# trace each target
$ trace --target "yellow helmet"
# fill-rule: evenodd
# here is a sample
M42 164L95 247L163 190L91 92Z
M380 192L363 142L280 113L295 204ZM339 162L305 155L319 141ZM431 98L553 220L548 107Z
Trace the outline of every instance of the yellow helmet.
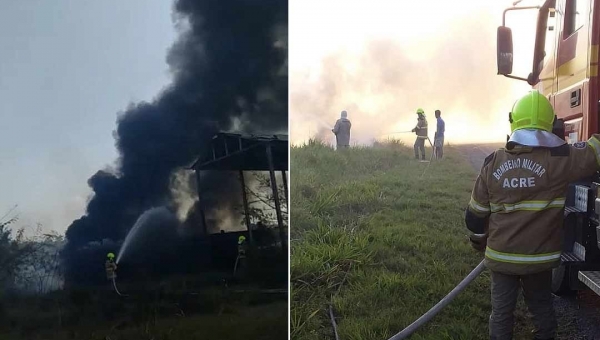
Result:
M239 236L238 240L238 244L242 244L245 240L246 239L245 236L241 235L243 236Z
M111 252L110 251L107 255L108 260L109 259L113 259L115 256L115 254Z
M531 90L528 94L524 96L515 103L509 116L509 120L511 127L511 132L521 129L537 129L552 132L555 117L555 113L551 104L548 99L537 90Z
M416 112L418 114L424 114L424 110L422 108L418 108Z

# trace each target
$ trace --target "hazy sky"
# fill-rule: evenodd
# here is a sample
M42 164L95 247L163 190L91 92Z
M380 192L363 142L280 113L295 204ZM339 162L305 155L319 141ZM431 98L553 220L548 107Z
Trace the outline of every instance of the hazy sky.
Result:
M509 129L507 114L515 100L530 88L526 83L496 75L496 29L502 22L502 11L512 5L512 0L462 0L458 2L431 0L411 1L385 0L290 0L290 133L292 143L298 144L316 136L332 144L335 136L329 131L342 110L347 110L352 124L352 143L367 144L374 139L384 138L397 131L409 131L416 123L416 109L420 107L424 109L431 124L435 123L434 110L440 108L446 123L446 141L453 142L503 141ZM513 75L527 76L531 68L536 11L510 12L506 21L514 32L515 64ZM392 135L412 145L415 135L405 133ZM537 2L526 0L522 5L530 5ZM429 131L432 138L435 129Z
M117 156L112 133L116 125L116 115L132 101L151 100L170 79L165 53L176 37L171 15L172 1L129 0L125 1L109 0L96 1L68 0L53 1L31 0L25 1L9 0L3 1L0 13L0 115L2 128L0 135L0 216L17 203L22 226L41 222L47 230L64 231L71 221L83 214L89 193L86 180L99 169L114 162Z

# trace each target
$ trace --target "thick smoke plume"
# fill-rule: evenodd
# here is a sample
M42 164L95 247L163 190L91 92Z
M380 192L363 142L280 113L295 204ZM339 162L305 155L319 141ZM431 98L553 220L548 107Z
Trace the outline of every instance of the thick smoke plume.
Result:
M93 192L84 216L72 222L66 233L68 243L62 254L66 270L66 280L75 283L83 283L101 279L104 256L107 249L119 250L106 245L123 239L138 217L151 207L181 205L179 209L190 209L189 197L173 195L173 181L180 187L185 181L177 172L183 167L189 166L200 153L204 151L208 141L217 131L234 131L252 133L287 133L287 17L288 9L286 0L245 0L211 1L179 0L174 3L174 16L181 34L166 56L174 79L153 101L132 104L123 112L119 113L114 137L120 157L114 170L100 170L87 181ZM225 197L239 197L239 186L236 191L217 195L218 199L209 199L204 201L222 204ZM205 177L206 182L217 179L223 183L231 183L238 179L217 174ZM179 210L179 217L186 212ZM91 248L99 250L92 253Z
M351 143L368 144L375 139L394 137L404 139L412 145L414 133L389 134L393 132L410 131L417 123L415 111L420 107L424 109L430 125L430 138L435 131L434 111L439 108L446 123L446 140L451 142L502 141L508 129L507 115L515 99L515 85L527 88L525 83L507 79L496 75L496 30L503 12L493 13L481 10L466 17L451 21L437 34L420 39L418 43L409 45L400 40L379 38L366 41L358 52L341 51L330 53L322 61L317 76L314 70L292 72L290 102L292 143L301 143L311 137L333 143L335 139L330 130L342 110L347 110L353 127ZM323 128L321 123L316 117L327 120L331 127ZM398 30L407 29L399 25Z

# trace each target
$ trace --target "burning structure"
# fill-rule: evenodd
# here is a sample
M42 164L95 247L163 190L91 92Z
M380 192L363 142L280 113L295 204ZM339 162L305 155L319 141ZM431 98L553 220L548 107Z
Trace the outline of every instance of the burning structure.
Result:
M192 163L195 157L207 149L206 140L220 131L238 131L249 135L258 131L274 134L287 132L288 113L287 37L288 5L286 0L271 0L255 1L231 0L226 2L210 1L178 0L174 3L174 15L182 32L168 54L167 61L170 66L173 80L153 101L133 104L118 115L115 140L120 156L113 168L98 171L87 181L93 192L84 215L69 226L66 233L67 243L61 254L66 284L89 284L103 281L102 264L107 251L116 251L130 228L143 213L155 207L178 205L173 196L171 176ZM155 272L182 271L193 267L201 256L198 252L198 247L182 241L175 235L178 225L189 223L185 219L198 215L195 204L182 221L165 211L156 220L157 228L152 239L144 243L145 251L140 250L136 259L139 266ZM236 198L222 188L237 186L237 178L229 174L217 173L201 177L202 194L220 196L215 202L236 202ZM203 183L220 182L220 187L208 191ZM179 181L189 188L196 180L189 173L186 181ZM204 206L206 212L218 207Z
M285 231L280 200L275 172L280 170L287 201L287 181L286 172L288 168L288 140L287 135L261 136L244 136L237 134L220 133L213 138L209 152L204 157L199 159L192 165L192 169L196 171L196 175L198 186L198 194L202 193L203 189L200 175L202 171L210 170L227 171L235 171L239 172L245 220L251 245L253 243L252 228L249 215L249 207L246 189L245 171L268 171L276 214L281 246L285 249L287 236ZM202 223L206 231L207 225L204 213Z
M277 239L270 239L273 231L260 223L251 223L251 216L249 200L248 184L252 179L248 180L244 172L269 172L269 188L260 188L272 191L272 206L275 211L281 254L286 255L282 258L275 253L271 254L263 253L260 257L270 263L277 262L279 266L287 266L287 234L282 209L282 199L277 183L276 172L280 170L282 179L286 206L288 198L286 170L288 170L288 153L289 145L287 135L245 135L226 133L220 133L214 136L206 153L196 160L190 169L195 170L198 196L198 206L195 211L199 212L200 221L195 220L196 224L203 226L203 234L207 236L204 241L210 250L211 265L215 268L230 268L236 257L237 251L235 246L240 235L247 237L252 248L256 249L265 247L270 248ZM225 172L239 176L237 187L229 186L223 189L240 196L246 231L226 232L222 229L217 231L214 224L220 221L208 221L203 207L208 205L202 194L206 191L207 181L203 181L201 177L216 171L221 173Z

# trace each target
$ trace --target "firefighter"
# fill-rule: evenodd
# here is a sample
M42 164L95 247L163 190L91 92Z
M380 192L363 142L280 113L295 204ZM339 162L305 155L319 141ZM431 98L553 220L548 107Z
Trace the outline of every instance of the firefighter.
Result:
M600 155L600 135L595 135L586 142L581 142L570 145L551 132L556 118L550 102L536 90L532 90L515 103L509 116L511 134L505 147L494 152L486 158L475 183L465 216L466 227L472 232L470 239L474 248L485 253L485 265L491 272L491 297L492 311L489 320L489 334L491 339L511 339L513 333L514 311L518 294L521 288L535 327L535 339L551 339L555 337L557 325L551 292L552 270L560 264L564 203L568 183L590 177L599 169Z
M336 136L337 151L344 149L349 148L350 144L350 137L351 123L347 116L347 112L342 110L341 114L341 118L337 120L334 127L332 131Z
M445 123L441 116L441 111L436 109L435 116L437 121L437 125L436 130L434 137L434 151L435 155L434 155L436 159L441 159L443 156L444 134L445 132Z
M428 137L427 128L428 124L423 110L422 108L417 109L418 121L416 126L411 131L416 133L417 137L414 145L414 149L415 157L418 161L419 157L419 149L421 153L421 160L425 161L425 141Z
M110 252L107 255L107 259L105 263L105 265L106 275L108 280L112 280L116 278L116 275L117 265L114 261L115 256L114 253Z
M238 256L241 260L241 258L245 258L246 252L246 244L245 240L246 240L245 236L241 235L238 239Z
M238 239L238 255L235 262L233 270L233 273L234 277L239 277L237 276L243 277L245 274L246 265L245 267L246 258L246 253L247 247L246 240L245 236L241 235L240 235ZM241 274L237 275L237 274L240 270Z

